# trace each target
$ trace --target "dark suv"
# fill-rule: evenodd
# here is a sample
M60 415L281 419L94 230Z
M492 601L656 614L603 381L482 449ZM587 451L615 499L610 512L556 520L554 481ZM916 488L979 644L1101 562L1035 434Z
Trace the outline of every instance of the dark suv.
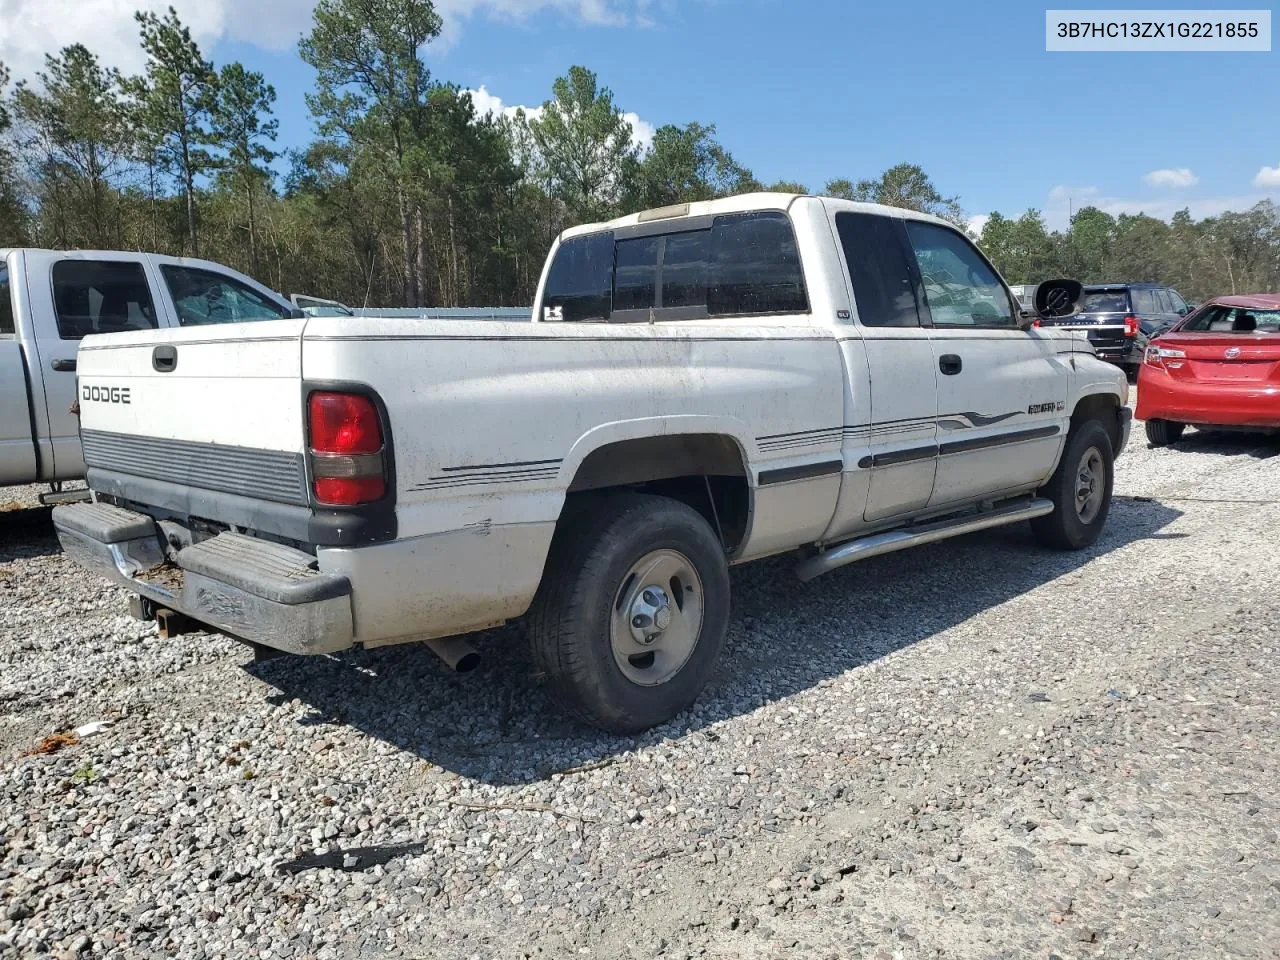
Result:
M1079 330L1085 332L1099 357L1124 367L1131 376L1135 375L1141 364L1148 340L1162 332L1190 312L1190 307L1181 295L1171 288L1153 283L1105 283L1085 285L1080 314L1060 320L1042 320L1040 325Z

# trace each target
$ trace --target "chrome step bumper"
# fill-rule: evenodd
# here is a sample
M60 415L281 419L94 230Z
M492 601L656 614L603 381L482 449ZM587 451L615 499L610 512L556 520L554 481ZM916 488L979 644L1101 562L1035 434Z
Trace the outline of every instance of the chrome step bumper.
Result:
M53 521L63 549L73 560L163 607L171 609L236 638L297 654L323 654L351 647L354 638L350 582L343 576L319 572L314 556L282 545L234 533L224 533L181 549L169 560L156 523L151 517L100 502L57 506L53 511Z

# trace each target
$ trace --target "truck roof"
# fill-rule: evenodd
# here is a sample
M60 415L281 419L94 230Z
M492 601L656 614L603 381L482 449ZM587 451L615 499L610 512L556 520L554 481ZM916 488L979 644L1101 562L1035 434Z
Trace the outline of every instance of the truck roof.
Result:
M705 201L697 201L642 211L606 221L584 224L568 228L558 237L562 241L571 237L634 226L641 223L698 217L772 210L786 211L795 201L804 198L820 200L831 208L924 221L954 227L956 226L939 217L904 208L795 193L756 192Z

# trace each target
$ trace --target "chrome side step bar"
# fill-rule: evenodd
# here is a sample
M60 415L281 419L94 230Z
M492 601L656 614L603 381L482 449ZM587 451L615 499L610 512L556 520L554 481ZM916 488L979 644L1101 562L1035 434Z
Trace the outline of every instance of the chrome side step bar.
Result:
M1048 500L1033 499L1020 501L975 514L968 514L958 518L870 535L835 546L798 564L796 571L801 580L807 581L842 566L865 559L965 534L1034 518L1051 513L1055 505Z

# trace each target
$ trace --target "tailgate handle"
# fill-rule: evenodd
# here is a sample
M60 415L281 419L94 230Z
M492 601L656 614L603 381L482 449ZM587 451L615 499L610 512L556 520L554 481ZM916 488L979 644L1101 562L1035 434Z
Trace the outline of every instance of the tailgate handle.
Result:
M154 348L152 354L152 366L158 372L165 373L175 371L177 364L177 352L175 347L171 345L161 345Z
M54 372L75 372L77 368L77 362L75 358L56 358L51 361L51 367Z

